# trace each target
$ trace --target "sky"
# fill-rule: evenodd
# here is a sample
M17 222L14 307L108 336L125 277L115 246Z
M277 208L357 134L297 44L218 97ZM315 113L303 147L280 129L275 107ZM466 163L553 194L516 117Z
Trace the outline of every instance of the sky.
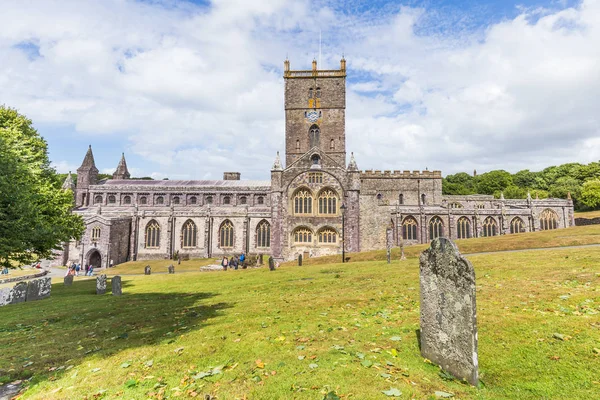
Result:
M124 152L132 175L174 179L221 179L223 171L240 171L243 179L270 179L270 170L277 151L284 153L283 62L288 56L292 69L309 69L313 58L318 59L320 69L336 69L343 54L347 60L347 101L346 120L347 152L353 152L360 169L401 170L440 170L445 174L503 169L513 172L523 169L537 170L567 162L587 163L600 160L600 0L564 1L462 0L397 1L375 0L225 0L203 1L175 0L0 0L0 103L17 109L31 119L49 145L50 157L58 172L76 171L91 144L99 171L112 174Z

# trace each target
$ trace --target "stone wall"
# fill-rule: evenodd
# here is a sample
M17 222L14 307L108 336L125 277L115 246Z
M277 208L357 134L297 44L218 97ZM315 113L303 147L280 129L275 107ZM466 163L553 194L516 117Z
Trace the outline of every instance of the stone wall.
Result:
M600 224L600 217L596 217L598 218L575 218L575 225L578 226L582 226L591 225Z

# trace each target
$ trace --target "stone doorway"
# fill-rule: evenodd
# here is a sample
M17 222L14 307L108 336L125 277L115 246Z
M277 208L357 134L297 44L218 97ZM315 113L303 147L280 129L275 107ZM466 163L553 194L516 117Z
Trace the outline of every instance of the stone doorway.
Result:
M89 255L89 260L88 264L91 264L95 269L100 268L101 268L102 262L101 256L99 252L99 251L96 250Z

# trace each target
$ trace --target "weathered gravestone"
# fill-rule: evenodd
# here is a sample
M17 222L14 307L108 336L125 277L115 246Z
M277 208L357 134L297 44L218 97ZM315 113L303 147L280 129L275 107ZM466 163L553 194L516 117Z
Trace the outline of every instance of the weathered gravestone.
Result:
M145 275L150 275L151 273L151 268L149 265L145 267L144 271Z
M119 276L113 276L111 279L112 291L112 295L114 296L118 296L122 295L122 288L121 277Z
M175 268L172 264L170 265L169 265L168 269L168 273L170 274L174 274L175 272Z
M100 295L106 293L107 279L106 275L102 274L97 277L96 284L96 294Z
M386 231L386 251L387 263L390 264L391 262L391 251L393 244L393 229L391 228L387 228Z
M478 360L476 316L475 275L473 267L469 261L461 255L453 242L445 238L438 238L432 241L430 248L424 251L420 257L420 310L420 339L422 356L441 366L445 370L457 378L465 380L473 385L478 385Z
M269 259L269 270L271 271L275 270L275 264L274 260L272 256L270 256Z
M2 306L10 304L11 299L12 295L12 288L10 287L3 287L5 288L0 288L0 306Z
M8 304L15 304L19 303L24 302L26 301L27 293L27 286L28 286L26 282L19 282L12 288L10 296L10 303Z
M263 265L263 254L261 253L259 253L258 258L258 265Z
M298 266L302 266L302 255L300 255L302 254L298 255Z
M64 277L64 286L71 286L73 283L73 275L68 275Z
M44 299L50 296L51 290L51 278L49 277L39 279L35 279L28 282L27 289L26 301L34 301Z

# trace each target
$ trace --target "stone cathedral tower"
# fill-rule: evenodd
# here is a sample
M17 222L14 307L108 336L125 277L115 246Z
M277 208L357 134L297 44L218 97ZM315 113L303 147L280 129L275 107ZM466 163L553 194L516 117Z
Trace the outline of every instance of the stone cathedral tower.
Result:
M286 138L286 166L290 165L300 157L314 147L320 148L321 152L328 155L340 165L345 165L346 154L345 141L346 60L342 58L339 70L318 70L316 60L312 62L312 71L291 71L289 60L284 61Z

